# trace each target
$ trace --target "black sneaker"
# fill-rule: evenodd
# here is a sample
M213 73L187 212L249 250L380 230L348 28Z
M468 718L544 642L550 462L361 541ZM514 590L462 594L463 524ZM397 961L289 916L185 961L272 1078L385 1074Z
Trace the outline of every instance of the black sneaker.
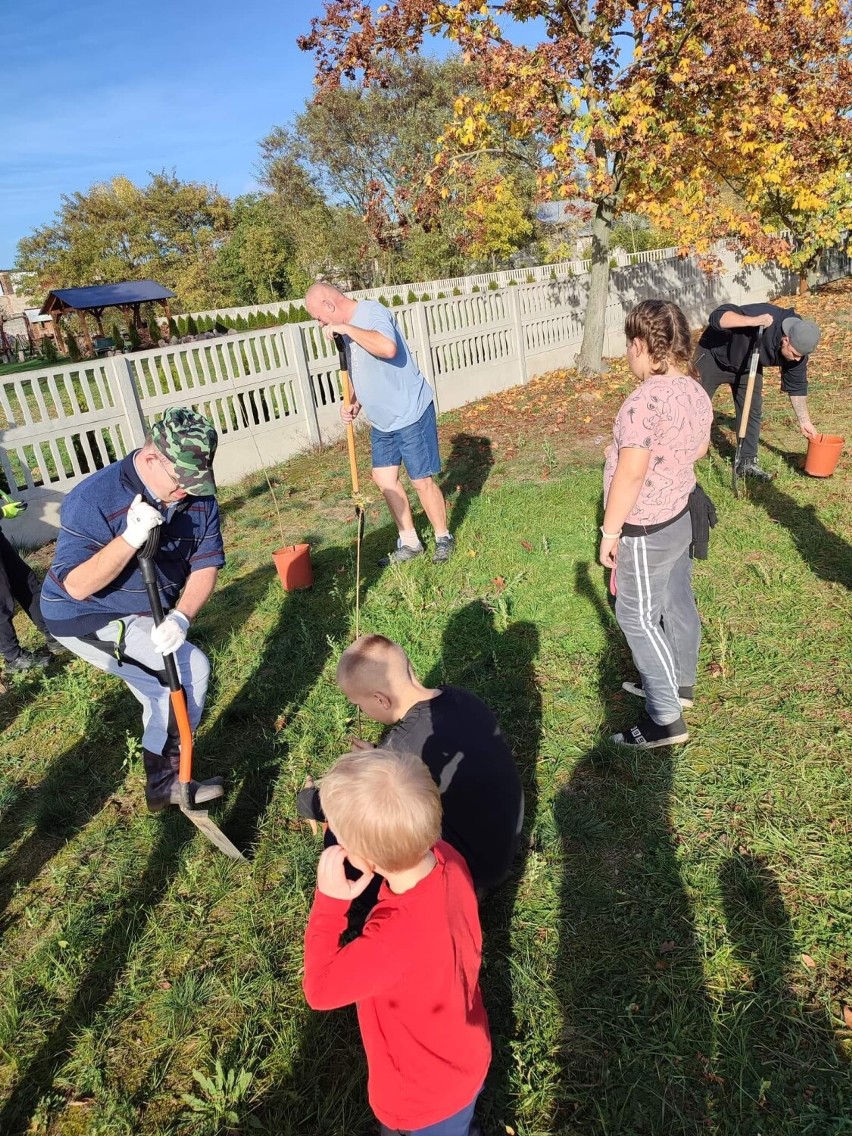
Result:
M46 646L51 655L58 656L69 653L69 649L52 636L46 636Z
M5 665L6 672L20 672L36 668L46 667L50 661L49 655L43 654L38 654L25 650L21 650L17 657L13 660L6 660Z
M435 550L432 559L433 564L445 563L453 554L455 550L455 537L449 533L446 537L442 537L437 540Z
M749 477L756 480L767 481L772 481L775 475L761 468L756 459L744 459L736 466L738 476L743 477Z
M396 549L388 555L381 558L378 562L379 566L385 567L395 563L404 563L422 554L425 550L423 545L419 544L415 547L405 545L398 541Z
M694 687L690 686L680 686L678 689L680 703L683 708L692 708L694 704ZM622 689L629 693L642 698L646 698L644 690L641 684L626 681L622 683Z
M654 748L687 742L689 736L686 725L682 716L672 723L665 725L661 725L655 722L647 715L643 715L638 724L628 730L612 735L610 740L617 744L641 748Z

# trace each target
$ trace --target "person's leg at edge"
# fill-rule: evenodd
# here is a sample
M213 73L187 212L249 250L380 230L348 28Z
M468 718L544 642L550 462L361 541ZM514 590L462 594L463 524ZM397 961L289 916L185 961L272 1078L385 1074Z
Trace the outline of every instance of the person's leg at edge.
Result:
M36 653L26 652L21 649L12 621L16 601L32 622L45 638L51 651L61 650L55 640L47 630L40 608L41 584L32 569L21 557L2 532L0 532L0 571L2 575L2 620L5 625L0 635L0 650L8 663L16 659L42 665L49 660L43 651Z
M15 598L6 568L5 547L9 544L0 533L0 651L7 662L16 659L21 650L17 634L13 624L13 618L15 607Z
M381 1136L481 1136L481 1130L474 1116L475 1107L480 1093L477 1093L472 1102L467 1106L452 1116L435 1124L420 1128L402 1130L398 1129L390 1129L381 1123L380 1130Z
M626 638L646 696L646 706L649 717L659 725L668 725L677 721L682 713L673 653L661 623L662 608L671 570L688 540L691 529L690 518L688 513L672 526L650 536L622 537L618 550L618 591L616 599L616 619Z
M688 546L672 567L665 593L662 610L662 624L674 658L675 671L679 688L694 688L696 682L698 656L701 639L701 624L691 582L693 561L689 557Z

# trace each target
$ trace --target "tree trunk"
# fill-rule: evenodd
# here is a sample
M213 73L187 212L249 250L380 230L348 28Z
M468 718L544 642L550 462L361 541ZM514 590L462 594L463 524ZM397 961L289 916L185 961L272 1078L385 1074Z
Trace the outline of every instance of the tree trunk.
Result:
M590 282L584 324L583 338L580 351L575 359L575 366L582 373L603 373L606 369L602 362L610 273L610 235L614 218L612 203L608 201L598 202L592 226L590 253L591 259Z

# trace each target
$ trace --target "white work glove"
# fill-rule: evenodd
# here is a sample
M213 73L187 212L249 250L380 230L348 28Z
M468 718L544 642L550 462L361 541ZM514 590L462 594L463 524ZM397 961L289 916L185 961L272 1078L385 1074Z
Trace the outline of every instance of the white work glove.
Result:
M163 522L163 517L155 508L142 501L142 494L137 494L128 510L126 520L126 527L121 536L134 549L141 549L152 530Z
M170 613L159 626L154 627L151 632L151 640L156 652L163 655L173 654L185 643L191 620L181 612L176 610Z

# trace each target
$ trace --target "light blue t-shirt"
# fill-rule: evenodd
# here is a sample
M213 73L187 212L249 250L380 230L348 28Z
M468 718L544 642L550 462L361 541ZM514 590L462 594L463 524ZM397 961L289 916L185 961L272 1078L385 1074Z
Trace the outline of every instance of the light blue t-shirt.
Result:
M390 312L378 301L362 300L357 303L354 315L349 322L359 328L376 331L397 343L397 351L393 358L386 360L374 356L347 337L351 379L356 395L372 425L381 432L390 432L402 429L418 421L433 400L432 390L419 369L402 334Z

